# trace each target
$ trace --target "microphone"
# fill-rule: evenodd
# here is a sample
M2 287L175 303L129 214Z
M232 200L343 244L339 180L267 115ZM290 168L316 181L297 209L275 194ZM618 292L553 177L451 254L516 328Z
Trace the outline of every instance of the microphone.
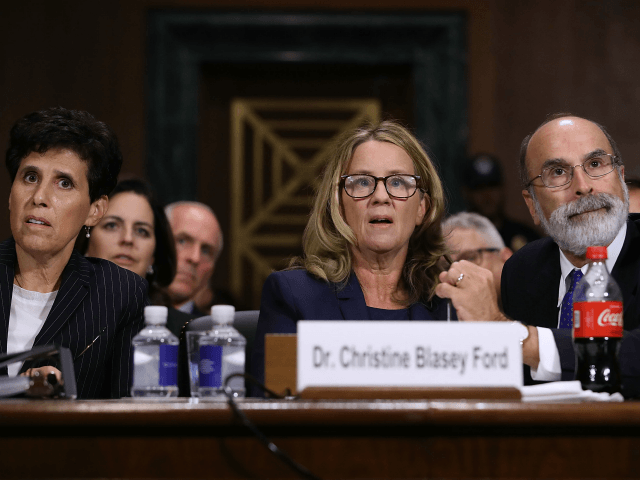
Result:
M68 348L56 345L37 346L30 350L22 352L0 354L0 370L12 363L34 361L57 355L63 382L57 383L49 375L40 379L36 379L26 376L10 377L6 376L0 377L0 397L13 396L24 393L28 395L43 396L43 386L46 381L52 388L45 392L45 396L54 395L60 398L71 399L77 398L77 389L72 355Z

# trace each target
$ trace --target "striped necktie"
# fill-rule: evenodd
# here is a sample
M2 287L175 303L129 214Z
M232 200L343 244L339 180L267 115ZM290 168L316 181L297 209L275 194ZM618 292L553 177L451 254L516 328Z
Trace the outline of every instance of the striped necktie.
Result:
M560 325L559 329L571 329L573 325L573 297L575 288L577 284L583 276L582 270L574 269L569 275L571 282L570 286L563 299L561 307Z

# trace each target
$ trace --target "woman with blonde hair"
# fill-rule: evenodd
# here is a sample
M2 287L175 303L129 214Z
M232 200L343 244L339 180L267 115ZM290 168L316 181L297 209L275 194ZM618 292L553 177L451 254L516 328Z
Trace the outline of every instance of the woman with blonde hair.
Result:
M441 228L441 222L445 209L443 189L435 167L420 144L407 129L391 120L379 124L362 127L347 133L337 142L322 179L303 238L303 257L294 260L292 269L273 273L267 279L263 289L259 322L252 362L256 376L263 379L264 351L264 334L269 333L295 333L298 320L440 320L446 318L446 302L434 295L439 273L446 269L448 262L444 257L446 250Z

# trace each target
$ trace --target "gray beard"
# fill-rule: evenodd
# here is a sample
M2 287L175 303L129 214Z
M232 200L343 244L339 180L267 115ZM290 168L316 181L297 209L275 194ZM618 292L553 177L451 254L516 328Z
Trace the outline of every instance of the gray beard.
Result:
M585 196L559 207L546 220L536 196L532 195L536 212L545 232L554 240L563 251L568 251L574 255L582 257L586 255L586 251L589 246L608 246L615 238L627 219L629 210L629 198L627 186L622 182L624 194L624 200L610 194L600 193ZM585 212L594 210L604 208L604 212L587 214L583 217L573 216Z

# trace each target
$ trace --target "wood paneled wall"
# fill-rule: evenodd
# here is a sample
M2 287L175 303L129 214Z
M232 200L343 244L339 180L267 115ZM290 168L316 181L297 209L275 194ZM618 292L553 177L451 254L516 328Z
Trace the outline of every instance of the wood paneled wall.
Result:
M529 222L517 179L517 156L521 139L541 122L548 112L571 111L597 120L607 126L620 147L629 172L640 175L640 162L636 159L640 145L636 131L640 122L640 32L640 4L632 0L602 2L575 0L398 0L394 1L326 0L322 6L327 10L383 11L388 10L453 10L466 12L468 20L469 151L494 151L505 163L507 182L507 210L510 215ZM17 118L33 110L53 105L84 109L110 124L118 134L125 157L123 172L143 175L147 167L145 160L145 82L146 14L150 9L163 8L282 10L318 10L316 0L118 0L102 2L32 0L28 2L4 2L0 10L0 151L5 152L9 128ZM7 209L0 209L0 239L9 236ZM7 197L10 184L4 169L0 169L0 189Z

